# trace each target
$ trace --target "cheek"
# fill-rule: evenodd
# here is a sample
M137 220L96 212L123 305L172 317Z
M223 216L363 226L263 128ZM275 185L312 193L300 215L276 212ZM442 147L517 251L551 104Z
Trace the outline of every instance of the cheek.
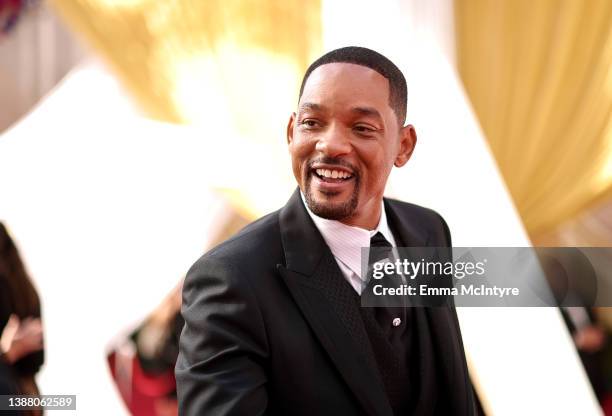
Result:
M293 170L296 175L300 174L304 164L308 161L310 155L314 147L313 141L307 139L298 135L294 135L294 139L292 141L289 145L289 152L291 156Z
M293 158L302 158L300 159L308 158L312 154L315 149L316 139L312 137L305 135L296 133L294 136L294 139L289 146L289 149Z
M389 161L384 148L379 143L373 142L375 143L367 143L359 148L357 152L362 168L365 184L366 184L370 187L377 187L384 186L387 177L390 171Z
M390 171L382 161L376 168L369 171L368 184L372 192L377 193L383 192L387 181L388 175Z

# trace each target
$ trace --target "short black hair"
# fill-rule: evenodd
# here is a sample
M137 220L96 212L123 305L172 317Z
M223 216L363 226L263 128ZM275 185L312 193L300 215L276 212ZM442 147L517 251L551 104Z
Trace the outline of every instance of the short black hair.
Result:
M316 60L309 66L304 75L301 85L299 95L299 99L301 99L306 82L311 73L317 68L322 65L332 63L349 63L363 66L371 69L377 72L386 78L389 83L389 104L395 113L399 122L400 126L403 126L406 118L407 92L407 84L404 76L397 66L389 59L376 51L363 47L349 46L330 51Z

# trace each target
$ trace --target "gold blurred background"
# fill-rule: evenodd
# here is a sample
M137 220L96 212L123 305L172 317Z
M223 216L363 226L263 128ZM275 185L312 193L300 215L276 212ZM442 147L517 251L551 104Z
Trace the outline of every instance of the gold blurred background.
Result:
M612 3L605 0L584 1L526 0L509 1L457 0L455 4L458 67L464 84L493 153L526 227L534 243L553 244L611 245L612 240L612 211L609 207L612 187Z

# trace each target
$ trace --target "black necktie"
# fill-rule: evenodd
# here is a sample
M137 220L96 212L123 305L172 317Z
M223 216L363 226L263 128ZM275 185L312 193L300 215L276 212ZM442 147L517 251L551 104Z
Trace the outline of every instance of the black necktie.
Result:
M392 250L392 246L390 242L386 240L386 239L381 232L377 232L370 240L370 246L369 259L368 264L372 265L377 262L386 258L391 258Z
M395 414L410 414L406 410L411 407L410 370L408 360L412 355L411 343L412 339L408 330L412 327L407 321L408 317L407 308L387 306L397 303L397 299L390 299L389 296L374 299L376 307L362 307L361 312L364 317L364 324L370 340L385 387L386 391ZM386 260L394 262L393 248L390 242L386 240L382 233L378 232L371 238L368 259L369 282L364 290L366 295L372 297L372 289L374 285L382 284L385 288L400 287L402 282L397 274L393 273L378 280L373 278L373 264Z
M393 246L386 239L381 232L377 232L370 240L370 248L368 258L368 270L367 287L363 289L368 292L366 295L370 306L397 307L403 306L402 298L397 297L383 296L381 297L373 295L373 291L374 285L382 285L387 288L397 288L401 287L402 281L397 273L392 273L388 275L385 272L382 279L373 279L374 269L374 264L386 260L389 262L394 262L393 253ZM384 269L379 269L379 272L384 271ZM374 303L369 302L370 300Z

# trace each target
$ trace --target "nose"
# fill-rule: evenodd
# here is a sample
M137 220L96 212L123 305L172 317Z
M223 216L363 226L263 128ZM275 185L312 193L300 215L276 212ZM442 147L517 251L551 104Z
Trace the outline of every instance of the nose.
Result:
M351 145L350 140L340 126L332 124L320 135L316 144L316 150L326 156L333 157L338 157L350 153L351 149Z

